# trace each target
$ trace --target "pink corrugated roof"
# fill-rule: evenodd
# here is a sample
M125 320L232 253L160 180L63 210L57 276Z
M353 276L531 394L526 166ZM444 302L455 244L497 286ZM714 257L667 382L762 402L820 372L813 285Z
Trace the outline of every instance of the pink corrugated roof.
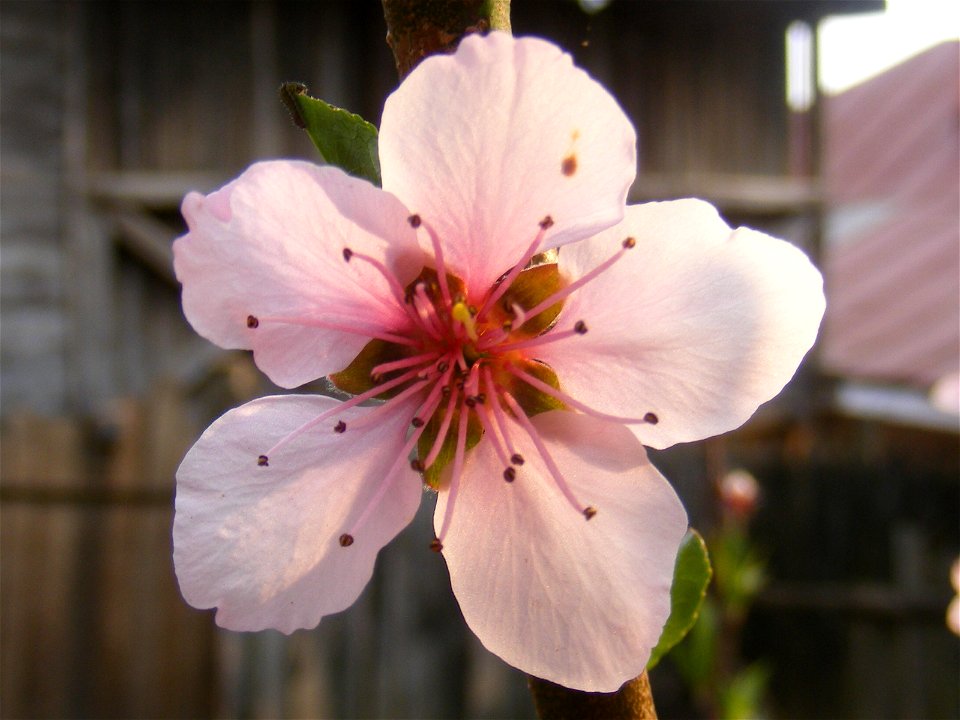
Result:
M826 370L845 377L926 387L960 367L960 42L943 43L856 87L825 100L825 144L824 173L829 211L823 259L829 300L820 356Z

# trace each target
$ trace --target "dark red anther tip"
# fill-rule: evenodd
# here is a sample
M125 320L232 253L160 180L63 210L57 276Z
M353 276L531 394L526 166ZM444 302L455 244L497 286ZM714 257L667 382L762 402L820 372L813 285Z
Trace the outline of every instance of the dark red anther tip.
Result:
M343 420L339 420L334 427L334 432L340 434L344 433L347 427L345 422Z
M643 417L644 422L650 424L655 425L659 422L659 418L655 413L651 412L647 412Z
M353 251L348 248L344 248L343 251L343 257L345 261L349 262L353 255Z
M515 453L510 458L511 462L516 465L523 465L525 461L522 455Z
M437 553L441 552L443 548L442 544L438 538L434 538L431 542L429 546L432 551Z
M516 470L512 467L507 467L503 473L503 477L505 481L509 482L513 482L516 478Z
M408 221L412 228L417 229L421 224L421 217L417 214L413 214L408 217Z
M622 244L623 248L628 249L635 247L636 243L635 239L632 237L628 237L624 239Z
M252 315L248 315L246 319L246 324L247 328L252 329L256 329L259 325L259 320L256 316Z
M582 320L580 320L575 323L574 328L575 332L582 335L587 333L588 329L586 323Z
M594 517L597 513L597 509L591 506L588 506L582 511L585 518L588 521Z
M339 543L341 547L347 547L351 546L354 542L354 538L351 534L343 533L339 538Z
M411 423L413 427L418 428L422 427L425 423L424 420L418 417L414 417L411 421Z
M412 470L419 472L424 472L425 468L422 462L418 459L414 459L410 461L410 466Z
M554 222L551 216L547 214L539 223L541 229L546 230L553 226Z
M261 467L265 467L269 465L268 458L266 455L259 455L257 461L257 465Z

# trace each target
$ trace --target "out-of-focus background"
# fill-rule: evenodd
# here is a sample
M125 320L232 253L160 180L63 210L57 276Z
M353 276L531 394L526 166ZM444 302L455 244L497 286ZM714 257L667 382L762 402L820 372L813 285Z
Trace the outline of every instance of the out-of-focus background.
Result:
M281 80L303 80L316 95L378 122L384 98L397 83L377 0L178 2L4 0L0 7L2 402L0 713L4 718L331 717L532 717L524 677L485 651L463 626L441 559L429 551L431 502L379 560L375 577L356 605L310 632L237 634L216 630L211 614L184 605L172 571L170 534L175 466L206 424L229 407L273 391L244 354L220 351L194 334L182 317L171 267L171 240L184 229L177 208L186 190L212 190L259 158L315 155L306 136L291 125L276 95ZM837 74L867 54L844 30L863 12L882 18L883 0L515 2L513 29L558 41L616 96L637 127L642 148L632 202L694 195L712 200L732 224L749 224L789 238L814 256L826 275L829 306L820 342L792 386L737 433L654 454L715 551L718 582L701 630L651 674L661 717L960 717L960 644L945 623L951 562L960 552L959 328L958 42L946 40L866 80ZM890 36L889 47L910 32L906 20ZM923 4L929 14L952 3ZM819 74L836 92L820 91Z

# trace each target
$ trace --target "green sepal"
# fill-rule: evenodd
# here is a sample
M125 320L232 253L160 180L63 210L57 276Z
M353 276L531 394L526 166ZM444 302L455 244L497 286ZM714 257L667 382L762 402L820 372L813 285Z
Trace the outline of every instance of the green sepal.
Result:
M378 145L378 133L376 127L359 116L308 95L306 85L294 82L287 82L280 87L280 97L290 113L293 121L298 127L305 129L319 152L324 163L336 166L353 176L366 179L380 187L381 181Z
M507 387L528 418L547 411L566 409L566 405L559 400L533 387L522 380L511 375L506 375L497 383L502 387ZM558 376L547 364L534 360L514 361L520 369L544 383L558 390L560 386Z
M397 344L375 339L365 345L361 351L346 368L329 376L330 381L339 389L353 395L358 395L372 389L376 384L371 375L373 368L384 363L403 359L406 348ZM378 395L378 399L387 399L399 393L404 387L400 386Z
M563 287L562 279L559 273L557 264L554 262L534 265L523 270L498 302L495 315L495 321L504 322L513 319L513 305L515 304L525 310L531 309ZM541 334L553 324L562 308L563 302L559 301L535 316L527 318L521 327L514 329L514 335L533 337Z
M423 473L424 483L435 490L439 489L442 480L441 476L443 471L454 459L456 448L460 411L455 409L454 414L440 450L434 462ZM445 411L444 407L434 412L418 441L418 458L422 459L426 458L436 441ZM468 415L465 451L468 451L477 445L482 437L483 431L482 425L474 413Z
M648 670L653 668L667 652L683 639L696 622L712 575L712 570L705 542L696 530L690 528L681 542L675 565L673 581L671 589L671 611L660 638L652 653L647 665Z

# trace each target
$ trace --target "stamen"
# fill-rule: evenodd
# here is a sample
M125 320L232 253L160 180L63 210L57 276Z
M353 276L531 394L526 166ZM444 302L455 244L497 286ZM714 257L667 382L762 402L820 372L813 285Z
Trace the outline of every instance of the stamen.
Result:
M491 413L503 439L504 447L514 456L519 456L510 440L510 436L508 431L504 412L499 403L496 387L493 382L492 375L488 368L484 366L483 371L484 383L486 387L488 396L492 399L490 406L492 408Z
M248 315L246 320L246 324L247 328L252 329L256 329L259 325L259 320L256 316L252 315Z
M549 215L539 222L540 229L531 244L522 256L520 260L516 263L487 297L477 315L477 321L482 320L486 312L502 297L536 253L540 246L547 230L553 225L553 220ZM535 314L528 311L528 316Z
M406 294L404 288L401 286L394 273L387 268L383 263L371 256L353 251L348 248L344 248L343 254L344 258L347 262L354 258L365 262L374 267L386 281L395 300L403 311L406 314L417 324L419 319L406 302ZM366 284L359 283L362 288L368 291L371 290Z
M522 455L518 453L514 453L510 458L510 462L516 465L521 466L526 462Z
M389 412L393 412L396 405L406 398L418 392L421 392L425 386L429 384L429 380L424 380L413 384L391 398L385 403L376 407L370 408L368 412L358 419L351 422L350 428L355 429L366 426L375 422L379 422L380 415Z
M485 437L490 440L501 464L505 466L507 470L511 470L504 446L491 420L488 408L483 407L481 402L481 406L476 409L477 416L481 423L484 429ZM513 474L515 478L515 470ZM507 480L512 481L512 478Z
M516 477L516 470L512 467L508 466L503 472L503 476L506 481L511 483L515 481Z
M339 544L343 547L347 547L351 546L354 542L354 538L351 534L343 533L339 538Z
M451 303L451 296L447 280L447 272L444 259L441 242L437 234L430 224L423 221L419 215L413 215L409 220L412 227L416 228L422 225L427 232L433 246L437 276L443 302L446 307L450 307ZM417 221L414 225L414 217Z
M453 411L456 405L457 395L449 391L449 386L444 386L441 390L441 396L448 399L446 411L442 419L437 435L431 448L423 462L424 468L429 468L436 460L441 450L447 435L453 416Z
M574 328L565 330L552 330L543 334L524 340L508 343L495 346L498 352L503 352L511 350L525 349L545 345L579 335L583 335L586 331L585 326L583 332L579 331L576 326ZM482 349L487 349L491 346L484 345Z
M285 436L267 451L264 455L269 456L288 443L332 416L343 412L357 405L416 377L416 370L412 370L351 398L311 419ZM375 411L388 406L393 407L401 396L397 395ZM427 383L422 382L411 387L421 387Z
M432 337L437 340L441 339L444 328L433 303L427 295L424 283L421 282L416 285L413 295L411 299L422 328Z
M553 306L586 284L590 282L622 258L627 251L635 246L635 241L631 238L627 238L622 244L620 249L608 259L565 287L552 294L531 309L527 309L527 316L533 317Z
M268 459L268 455L259 455L257 462L258 466L265 467L269 465Z
M440 354L435 351L433 352L420 354L394 361L383 363L372 368L371 373L371 378L376 377L380 377L393 371L404 368L433 362Z
M596 514L596 509L591 506L586 506L581 503L572 491L568 484L533 425L514 398L508 392L504 392L503 396L518 421L527 433L552 476L557 487L571 506L588 519Z
M407 459L424 431L422 426L410 434L400 451L396 459L381 481L373 496L352 526L345 535L352 540L365 524L373 510L377 507L399 472L400 468L407 464ZM433 407L428 409L428 413L432 414L436 407L437 402L433 402ZM342 540L344 536L341 536L341 543L344 547Z
M422 346L422 342L408 337L352 325L331 322L305 317L277 316L259 318L259 323L270 322L316 328L333 330L356 335L371 339L380 339L391 343L409 346Z
M341 434L345 432L346 428L346 424L343 420L339 420L334 427L334 432Z
M440 530L435 540L441 547L449 528L460 484L465 452L469 413L464 410L461 410L458 426L457 440L448 497Z
M648 412L641 418L634 418L615 416L600 412L578 401L571 396L544 382L511 364L506 364L505 369L512 374L538 390L584 413L600 419L627 424L656 424L658 417L653 413Z

